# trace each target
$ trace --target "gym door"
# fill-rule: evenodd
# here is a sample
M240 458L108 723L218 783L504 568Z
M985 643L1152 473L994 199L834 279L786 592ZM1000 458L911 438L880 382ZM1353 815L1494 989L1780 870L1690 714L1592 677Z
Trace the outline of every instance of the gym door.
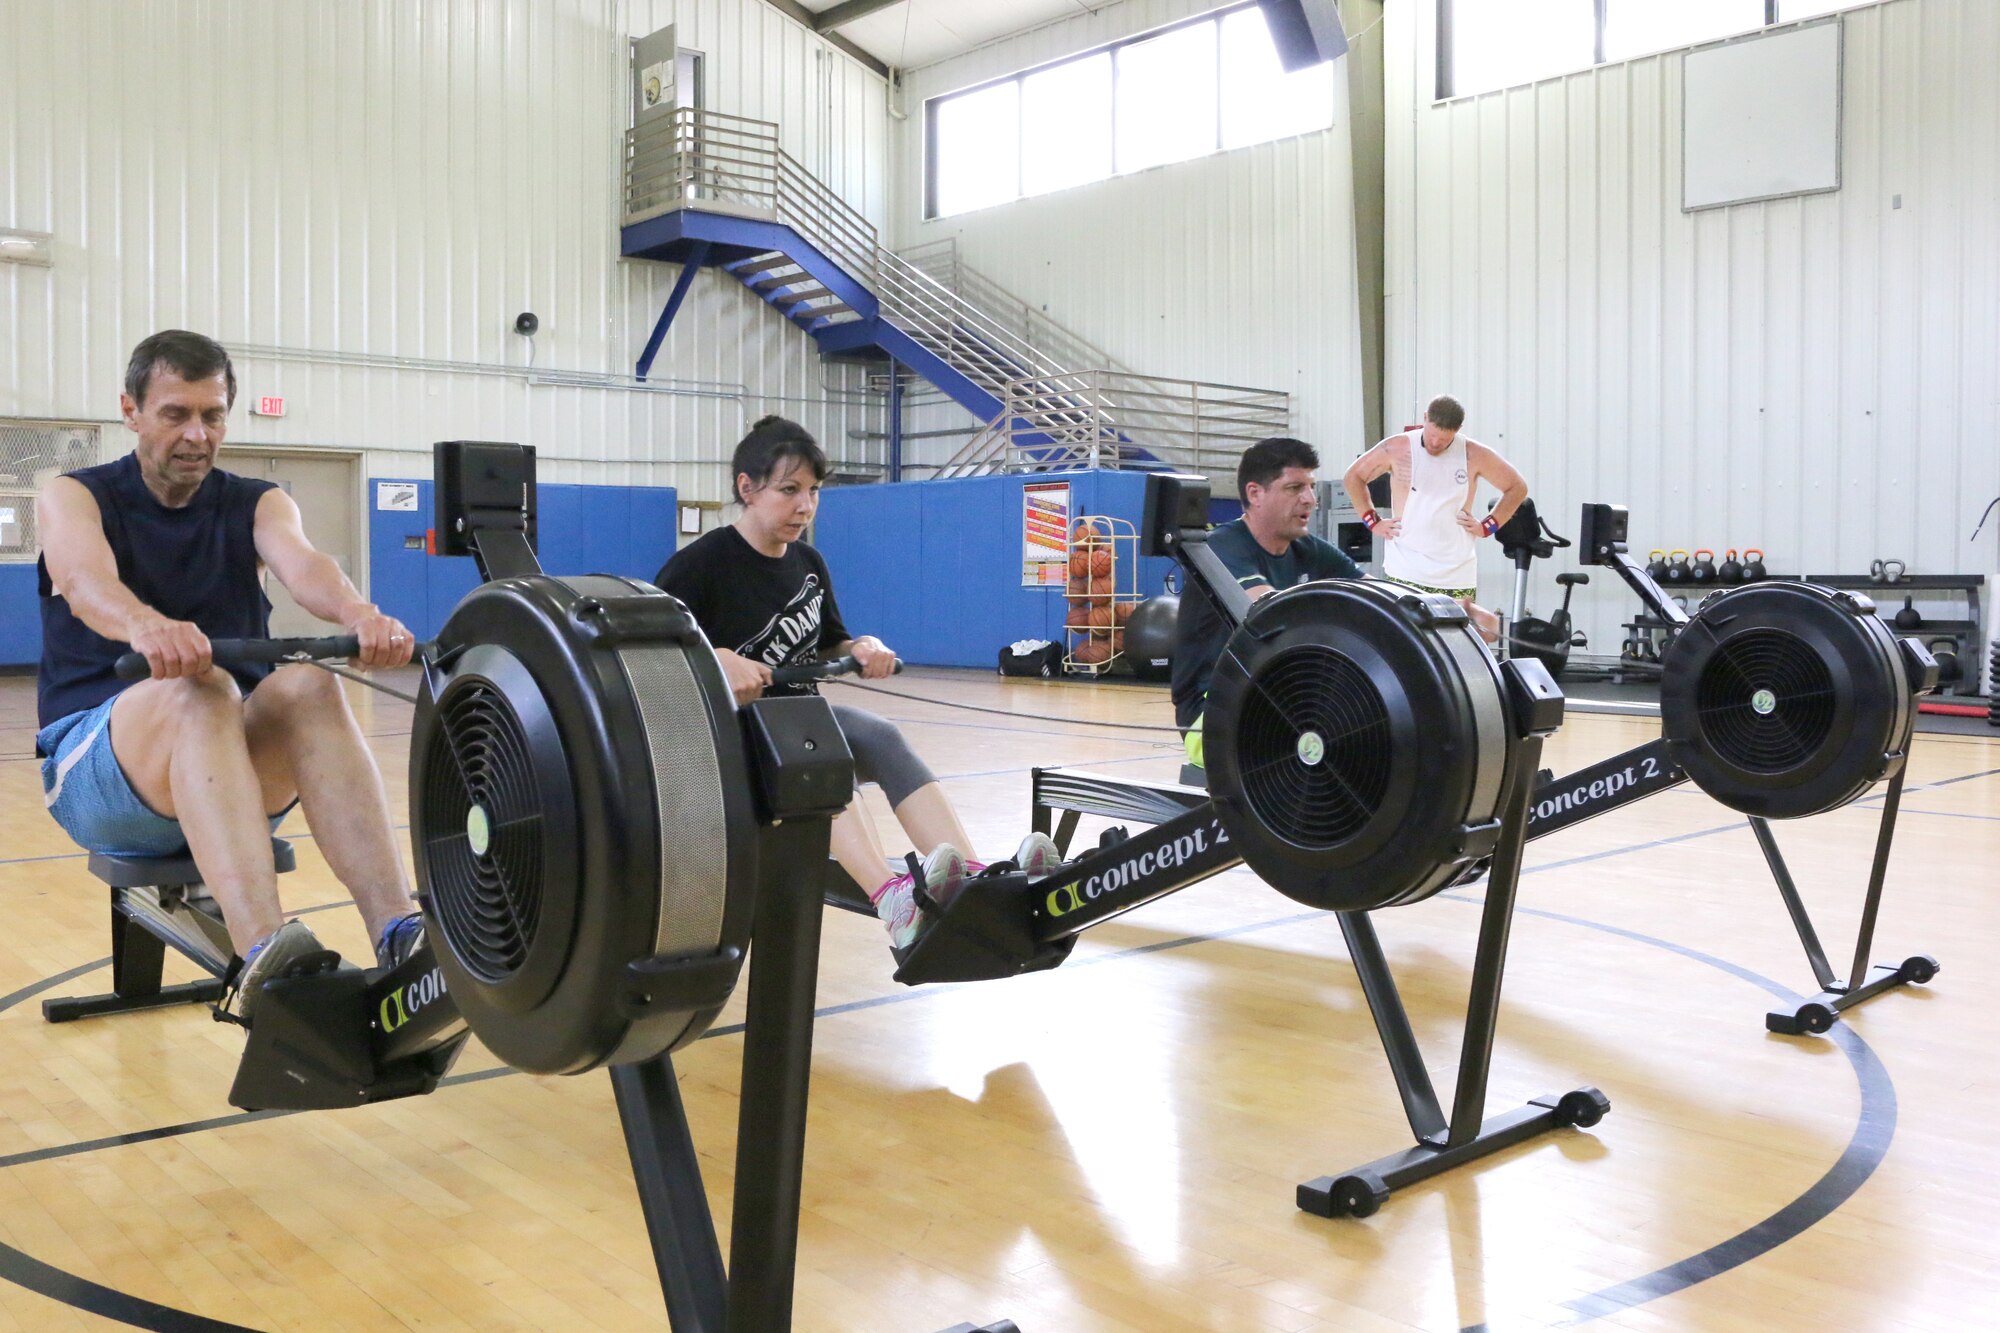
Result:
M318 549L332 557L366 595L364 572L360 570L360 456L349 453L298 452L224 447L220 465L243 476L272 481L286 490L300 507L306 536ZM275 578L266 578L266 589L273 608L269 624L273 637L317 637L337 631L301 609Z

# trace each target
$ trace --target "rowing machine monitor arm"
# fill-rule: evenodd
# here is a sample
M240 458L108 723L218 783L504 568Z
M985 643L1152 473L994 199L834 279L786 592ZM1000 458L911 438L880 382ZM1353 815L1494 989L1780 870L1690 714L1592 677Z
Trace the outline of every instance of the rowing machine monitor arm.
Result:
M1204 476L1160 472L1147 476L1141 554L1174 558L1205 586L1232 628L1242 623L1252 604L1246 592L1208 546L1208 507L1211 483Z
M1578 541L1580 563L1604 565L1614 568L1656 616L1671 625L1684 626L1689 620L1688 613L1668 597L1643 566L1630 556L1627 549L1628 511L1625 506L1602 503L1585 503L1582 508Z

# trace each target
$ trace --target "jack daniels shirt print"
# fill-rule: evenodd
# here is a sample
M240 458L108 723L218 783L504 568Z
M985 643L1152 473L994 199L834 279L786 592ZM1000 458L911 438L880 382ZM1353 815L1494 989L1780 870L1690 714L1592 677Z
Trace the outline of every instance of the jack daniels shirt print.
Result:
M790 543L783 557L763 556L728 524L708 532L672 556L654 578L655 585L685 603L713 645L773 668L814 662L851 637L842 620L823 556L804 542ZM770 695L817 693L812 685L771 689Z

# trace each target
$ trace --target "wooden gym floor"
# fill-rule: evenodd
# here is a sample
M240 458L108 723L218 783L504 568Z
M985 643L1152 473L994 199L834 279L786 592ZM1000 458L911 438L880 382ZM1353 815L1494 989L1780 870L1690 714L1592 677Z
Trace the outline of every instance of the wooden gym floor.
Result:
M1780 995L1811 991L1809 971L1745 823L1687 787L1530 845L1489 1109L1591 1082L1614 1104L1594 1131L1565 1130L1399 1195L1368 1221L1325 1221L1294 1210L1293 1185L1407 1146L1407 1128L1333 918L1303 910L1239 869L1095 930L1059 971L1003 983L908 991L894 985L880 928L837 912L826 923L798 1289L800 1329L904 1333L1010 1316L1028 1333L1094 1330L1460 1330L1595 1326L1629 1330L1972 1330L2000 1326L2000 1070L1982 1014L1999 1014L2000 742L1924 735L1914 756L1876 955L1937 954L1940 978L1875 999L1827 1039L1768 1036L1761 1017ZM31 1330L95 1327L349 1329L643 1329L665 1321L606 1077L527 1078L472 1049L437 1095L347 1112L246 1118L225 1103L240 1039L193 1008L45 1026L38 999L108 985L105 893L39 806L31 680L0 679L0 1194L0 1326ZM942 776L987 856L1004 856L1027 827L1029 767L1062 763L1169 779L1179 764L1171 737L1075 724L1169 721L1164 691L915 672L893 689L1006 710L1002 717L829 690L895 718ZM1382 915L1380 926L1419 1031L1447 1089L1478 915L1476 889ZM1777 830L1837 963L1848 957L1880 800ZM740 1038L726 1025L676 1061L725 1237ZM362 952L361 928L303 828L284 894L334 946ZM1559 772L1642 742L1656 722L1575 715L1548 751ZM401 810L409 707L356 689L357 704Z

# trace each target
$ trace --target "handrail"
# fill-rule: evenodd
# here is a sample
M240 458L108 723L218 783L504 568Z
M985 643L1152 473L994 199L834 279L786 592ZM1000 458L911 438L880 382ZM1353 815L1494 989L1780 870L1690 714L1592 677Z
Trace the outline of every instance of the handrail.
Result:
M715 204L752 209L792 226L877 290L883 315L981 387L995 393L1014 375L1058 373L1062 365L878 243L875 226L781 148L777 124L719 112L681 108L626 132L626 225L689 205Z
M1002 410L934 473L942 478L1004 467L1019 470L1165 464L1230 475L1243 442L1288 430L1291 398L1282 391L1138 375L963 262L954 237L897 254L881 245L873 223L783 149L776 123L695 108L678 108L625 132L625 225L692 206L772 219L795 230L870 289L884 318L1002 404Z
M1167 464L1210 473L1232 473L1243 446L1289 430L1289 395L1280 391L1101 370L1042 377L1022 377L1010 383L1005 401L1009 457L1017 467L1046 467L1053 461L1096 468Z
M1058 363L1069 366L1099 366L1118 371L1130 370L1109 354L1051 318L1041 308L1017 296L996 281L963 261L957 237L949 236L900 250L899 256L975 308L984 311L1024 341L1047 351Z

